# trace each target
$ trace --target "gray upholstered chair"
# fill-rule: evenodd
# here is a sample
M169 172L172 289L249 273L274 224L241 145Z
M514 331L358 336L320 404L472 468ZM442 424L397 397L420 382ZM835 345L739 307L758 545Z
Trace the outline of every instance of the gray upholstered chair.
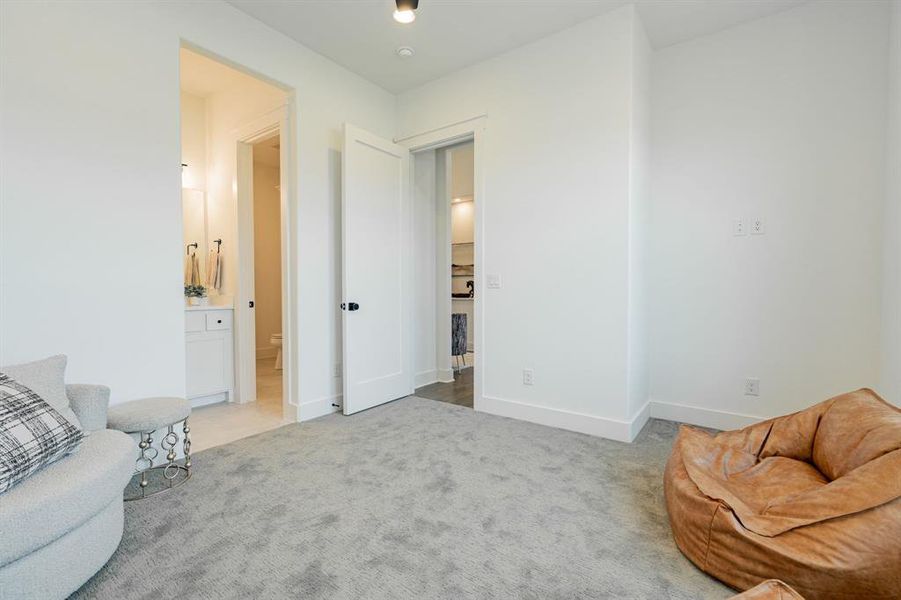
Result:
M118 546L123 533L123 491L134 471L134 451L132 439L122 432L106 429L109 389L103 386L85 385L66 385L66 391L72 408L87 434L78 451L44 468L0 496L0 595L5 599L42 599L65 598L80 587L107 562Z

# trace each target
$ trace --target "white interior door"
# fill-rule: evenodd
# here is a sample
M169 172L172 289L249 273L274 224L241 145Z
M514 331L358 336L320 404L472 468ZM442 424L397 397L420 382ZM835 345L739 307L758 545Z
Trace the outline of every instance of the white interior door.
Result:
M351 414L411 394L413 389L409 326L406 317L412 305L410 297L411 260L407 253L411 214L408 206L409 168L409 151L405 148L346 123L342 173L343 183L342 219L343 261L343 413Z

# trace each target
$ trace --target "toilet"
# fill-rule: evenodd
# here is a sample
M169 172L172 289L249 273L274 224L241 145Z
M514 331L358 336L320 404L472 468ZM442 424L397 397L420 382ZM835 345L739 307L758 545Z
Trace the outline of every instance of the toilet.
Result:
M277 354L275 362L275 370L282 370L282 333L274 333L270 338L270 344L277 348Z

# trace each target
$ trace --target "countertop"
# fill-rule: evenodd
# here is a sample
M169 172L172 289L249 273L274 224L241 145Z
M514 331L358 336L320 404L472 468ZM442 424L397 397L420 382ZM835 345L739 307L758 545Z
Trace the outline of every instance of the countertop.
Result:
M188 311L198 311L221 310L233 310L233 300L229 297L222 298L222 297L209 298L209 304L196 306L188 305L186 299L185 310Z

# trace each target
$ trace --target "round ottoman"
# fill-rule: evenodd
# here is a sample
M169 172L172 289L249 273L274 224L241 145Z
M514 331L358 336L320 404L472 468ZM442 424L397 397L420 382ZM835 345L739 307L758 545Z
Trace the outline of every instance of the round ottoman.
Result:
M167 397L141 399L113 406L109 410L107 427L138 436L138 457L135 465L136 477L140 477L137 491L131 494L126 491L125 501L141 499L172 489L186 482L191 477L190 432L188 421L191 411L190 403L183 398ZM166 432L158 443L166 453L165 461L155 464L160 452L153 446L155 432L165 428ZM184 464L176 462L176 448L179 442L183 443ZM175 425L183 421L181 439L175 429Z

